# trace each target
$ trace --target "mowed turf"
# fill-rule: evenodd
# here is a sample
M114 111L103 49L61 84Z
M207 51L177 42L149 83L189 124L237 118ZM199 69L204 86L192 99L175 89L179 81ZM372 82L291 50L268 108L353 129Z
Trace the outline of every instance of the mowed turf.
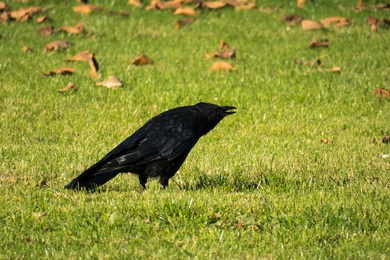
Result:
M13 9L30 6L54 7L45 13L51 19L43 24L35 23L38 13L28 22L11 21L0 25L0 159L0 258L143 259L183 259L187 258L214 259L304 258L309 259L387 259L390 254L389 190L390 178L390 146L381 142L383 136L390 135L390 100L372 95L375 88L389 88L390 31L384 27L373 33L366 21L368 17L388 18L389 11L371 9L375 1L366 1L366 9L358 13L352 1L312 1L299 10L294 1L259 1L256 5L271 9L270 13L261 12L257 7L249 11L236 11L231 7L200 12L195 22L180 29L175 28L176 21L186 17L174 16L171 11L148 11L127 5L126 1L98 1L91 3L105 7L103 11L83 15L72 10L76 2L50 1L31 1L27 3L6 3ZM201 101L237 107L237 113L227 118L197 144L166 190L160 190L157 180L148 182L146 192L142 190L135 175L120 175L94 193L76 192L62 189L66 184L140 127L151 117L173 107L194 104ZM350 18L350 26L323 30L303 31L301 27L288 25L279 19L293 12L315 21L334 16ZM209 71L214 61L204 54L218 50L221 39L236 49L236 59L228 60L237 70L227 72ZM91 78L88 63L66 62L67 58L87 49L93 52L100 66L98 79ZM56 31L52 36L41 36L37 28L51 24L56 28L73 25L84 23L86 34L69 35ZM43 53L43 46L56 40L65 40L75 44L65 50ZM320 68L341 67L341 73L322 72L315 66L297 65L296 60L311 61L322 56ZM115 91L95 84L115 75L125 84ZM76 70L75 75L46 77L41 73L68 66ZM145 53L155 64L136 68L130 60ZM307 48L312 39L330 40L329 48ZM72 81L79 89L60 94L58 91ZM129 16L107 15L108 10L131 12ZM29 47L32 52L23 52L23 46Z

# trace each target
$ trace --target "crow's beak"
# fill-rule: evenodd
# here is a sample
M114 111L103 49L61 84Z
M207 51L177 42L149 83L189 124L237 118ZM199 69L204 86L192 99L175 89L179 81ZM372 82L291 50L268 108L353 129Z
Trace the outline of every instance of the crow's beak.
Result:
M236 113L235 111L230 111L228 110L236 109L236 107L232 106L224 106L222 107L225 113L225 116L230 115Z

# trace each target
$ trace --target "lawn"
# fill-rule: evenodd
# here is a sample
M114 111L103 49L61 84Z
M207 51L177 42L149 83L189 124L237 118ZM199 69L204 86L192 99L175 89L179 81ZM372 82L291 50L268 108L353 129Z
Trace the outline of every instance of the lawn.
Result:
M373 95L375 88L390 89L390 31L384 23L374 32L367 23L367 17L389 18L390 11L371 8L377 1L366 1L364 10L356 10L356 1L311 1L299 9L294 1L258 1L255 9L238 11L229 6L214 10L196 10L198 16L194 22L177 29L176 22L187 17L173 15L171 10L146 10L128 5L126 1L89 1L105 10L83 14L72 11L77 1L43 1L6 2L11 11L30 6L51 7L47 12L35 14L27 21L9 21L0 23L0 157L0 259L85 259L184 259L188 258L211 259L385 259L390 258L390 145L382 142L383 137L390 135L390 99ZM224 119L214 130L200 140L166 190L161 190L156 180L149 181L143 192L135 175L120 175L95 192L74 192L63 188L69 181L98 160L155 115L174 107L194 104L201 101L237 107L237 113ZM294 13L314 21L337 16L346 17L351 22L347 27L305 30L300 25L290 26L279 18ZM65 59L90 49L99 64L99 78L91 77L90 66L84 62L70 62ZM206 59L206 53L218 52L221 39L236 49L236 59ZM70 48L43 52L44 45L59 40L71 42ZM115 75L124 85L116 90L95 84ZM57 30L63 26L73 26L82 22L86 32L71 35ZM65 67L74 68L74 75L44 76L42 73ZM225 61L235 67L234 71L214 71L210 69L215 61ZM136 66L130 62L143 53L154 61L154 65ZM313 39L330 41L328 47L308 48ZM49 25L55 27L53 35L41 36L38 28ZM56 91L69 83L74 83L78 89L60 93ZM313 66L300 64L318 59L322 62ZM39 24L35 19L46 14L49 19ZM111 15L109 11L130 13Z

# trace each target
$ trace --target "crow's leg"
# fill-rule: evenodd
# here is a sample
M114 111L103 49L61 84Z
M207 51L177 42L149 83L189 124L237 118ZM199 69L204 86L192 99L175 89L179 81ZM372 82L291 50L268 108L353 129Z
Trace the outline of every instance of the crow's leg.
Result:
M169 178L170 177L166 178L168 177L161 177L159 181L159 182L162 186L162 189L164 189L168 186Z
M148 177L144 175L139 175L139 181L141 185L145 190L146 188L145 184L147 183L147 179Z

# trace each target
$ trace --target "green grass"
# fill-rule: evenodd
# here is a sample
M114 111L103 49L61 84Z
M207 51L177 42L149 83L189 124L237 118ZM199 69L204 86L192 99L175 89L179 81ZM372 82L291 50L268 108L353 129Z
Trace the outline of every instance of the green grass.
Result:
M92 13L85 17L72 11L73 4L60 1L47 13L56 28L83 22L88 33L70 36L58 32L50 36L42 36L36 31L41 25L34 22L12 22L0 25L0 158L0 258L24 258L29 259L56 258L181 259L185 258L216 259L302 258L317 259L387 259L390 255L390 191L390 157L390 146L380 143L382 137L390 134L390 101L373 97L372 91L378 87L389 88L390 30L371 32L366 22L367 16L388 17L388 12L368 10L356 13L351 1L321 1L317 0L298 10L294 1L258 1L258 5L274 7L283 4L283 11L266 14L257 11L235 11L229 8L202 13L194 23L179 30L174 27L177 17L166 11L147 11L126 5L126 1L98 1L105 9L131 12L129 17L109 16L104 13ZM148 190L142 193L137 177L130 175L120 175L95 193L64 191L63 186L156 114L177 106L193 104L200 101L237 106L237 113L221 122L213 131L200 140L166 190L160 190L156 181L147 182ZM304 31L299 27L289 27L277 19L294 12L314 20L336 15L351 18L352 26L324 31ZM214 61L205 59L205 52L217 50L221 38L237 49L237 60L228 61L238 68L233 72L223 73L208 71ZM64 60L84 50L91 50L100 64L100 79L92 79L87 64L69 63ZM342 74L315 72L315 68L296 65L295 59L311 60L325 54L321 67L341 66ZM67 50L43 54L43 45L56 40L67 40L75 44ZM114 74L124 82L124 87L115 91L94 85ZM61 67L74 67L77 73L70 76L43 77L42 73ZM130 64L132 59L144 53L156 62L153 66L135 67ZM327 49L308 49L308 43L315 38L327 38L332 43ZM30 5L47 6L55 1L31 1L31 3L10 3L13 9ZM79 91L60 94L56 91L70 81L77 85ZM320 141L324 137L333 140L333 144L325 144ZM34 52L24 53L22 46L29 46ZM338 4L343 4L347 10L339 11ZM38 187L43 178L48 186Z

